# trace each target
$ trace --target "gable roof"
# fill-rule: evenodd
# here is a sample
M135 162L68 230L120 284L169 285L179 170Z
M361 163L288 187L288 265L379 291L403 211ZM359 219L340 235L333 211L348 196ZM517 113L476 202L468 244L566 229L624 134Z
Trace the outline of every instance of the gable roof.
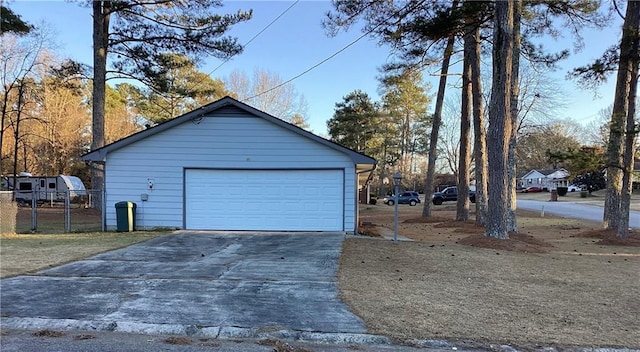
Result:
M568 172L566 169L562 168L557 168L559 169L550 169L540 170L540 172L546 176L548 176L554 173L559 172L563 172L568 174Z
M185 114L139 132L82 155L80 159L84 161L89 161L104 162L107 154L111 152L181 124L185 122L203 117L225 107L235 107L257 117L261 118L302 136L333 149L348 155L356 165L371 165L371 168L377 164L376 160L366 155L359 153L334 142L330 141L280 119L252 107L233 98L227 96L221 99L201 107Z
M547 177L553 174L553 173L561 171L567 174L569 174L569 173L566 169L562 168L557 168L559 169L551 169L539 170L533 169L522 176L519 178L524 179L530 178L529 177L534 174L537 173L545 177Z
M546 176L537 170L533 169L528 172L527 172L520 177L522 179L526 179L531 178L532 175L536 175L536 174L544 176Z

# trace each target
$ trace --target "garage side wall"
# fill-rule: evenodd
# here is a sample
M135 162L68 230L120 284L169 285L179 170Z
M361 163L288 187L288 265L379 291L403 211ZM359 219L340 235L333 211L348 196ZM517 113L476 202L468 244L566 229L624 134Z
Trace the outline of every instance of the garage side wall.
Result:
M116 229L115 203L122 201L132 201L136 203L136 229L146 229L162 227L173 228L184 228L183 203L184 191L184 170L192 168L269 170L274 169L344 169L344 231L354 231L356 206L355 168L349 156L261 118L242 112L238 109L226 109L200 119L186 122L109 153L106 162L106 223L108 229ZM212 202L224 202L224 199L211 199Z

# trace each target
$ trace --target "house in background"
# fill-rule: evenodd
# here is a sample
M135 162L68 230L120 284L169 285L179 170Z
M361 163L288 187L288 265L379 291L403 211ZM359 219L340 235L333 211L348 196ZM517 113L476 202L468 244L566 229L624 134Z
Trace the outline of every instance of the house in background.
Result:
M540 187L547 190L557 189L557 187L567 187L569 183L568 179L570 174L567 170L563 168L558 169L542 170L531 170L518 179L518 185L520 188L535 187Z
M162 227L195 230L327 231L356 232L358 222L358 191L366 187L376 163L374 159L322 138L229 97L226 97L198 109L83 155L82 160L105 165L105 222L107 229L115 229L117 224L115 204L122 201L132 201L137 204L135 223L137 228Z

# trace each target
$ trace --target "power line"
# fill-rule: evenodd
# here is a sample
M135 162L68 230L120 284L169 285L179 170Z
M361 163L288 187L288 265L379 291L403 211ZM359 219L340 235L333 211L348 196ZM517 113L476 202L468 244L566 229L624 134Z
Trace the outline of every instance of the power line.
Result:
M243 49L245 47L253 41L275 23L301 0L296 0L277 16L268 24L264 27L251 38L243 45ZM228 58L221 63L216 67L209 73L206 75L209 77L217 70L226 63L232 59L235 55ZM204 83L204 77L202 79L196 82L193 87L194 88ZM155 91L153 87L150 86L148 87Z
M276 17L268 24L244 44L243 47L244 48L247 46L254 40L264 32L284 15L294 6L301 0L295 0L292 4ZM234 57L233 56L228 58L212 70L212 71L207 75L210 76L222 66L232 59Z
M305 70L299 74L293 77L286 81L264 91L248 98L245 100L251 100L265 94L277 89L289 83L302 76L323 64L347 49L355 44L363 38L370 34L394 16L398 14L407 8L414 2L410 0L404 7L395 12L389 16L372 28L345 46L329 56ZM414 9L425 1L421 1L413 5Z
M289 83L311 71L336 56L350 47L369 34L371 31L365 33L336 52L327 57L316 64L310 67L304 71L288 80L277 85L262 92L248 98L245 100L250 100L258 97L265 94L277 89Z
M244 48L253 41L264 32L290 10L293 6L297 4L300 0L296 0L288 7L276 17L268 24L264 27L243 45L243 49ZM216 71L225 64L232 59L235 55L228 58L221 63L210 72L206 75L209 77ZM203 79L199 80L193 87L194 88L204 83L204 76Z

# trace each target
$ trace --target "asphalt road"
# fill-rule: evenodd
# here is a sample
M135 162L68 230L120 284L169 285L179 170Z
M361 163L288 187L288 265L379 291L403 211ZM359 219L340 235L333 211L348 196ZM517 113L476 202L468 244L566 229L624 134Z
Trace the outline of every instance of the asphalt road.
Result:
M601 222L603 218L603 207L594 205L590 205L570 202L559 202L532 200L517 199L517 208L535 211L539 211L563 217L579 219ZM630 211L629 218L629 226L636 229L640 228L640 212L636 211Z

